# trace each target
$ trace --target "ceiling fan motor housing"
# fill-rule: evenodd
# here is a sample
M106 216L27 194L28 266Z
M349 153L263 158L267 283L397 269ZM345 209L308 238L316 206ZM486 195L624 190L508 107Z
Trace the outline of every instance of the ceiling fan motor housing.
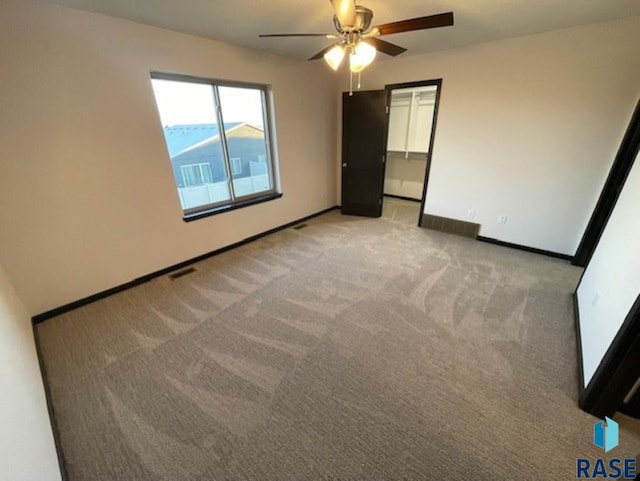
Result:
M363 32L367 30L370 27L373 16L373 11L363 6L357 5L356 8L356 16L355 25L351 26L347 25L342 26L336 16L333 17L336 30L341 33L354 31Z
M364 51L369 50L379 51L391 56L396 56L406 51L407 49L378 38L387 35L444 27L454 25L454 17L453 12L449 12L393 22L376 26L370 30L373 17L373 11L360 5L355 5L355 0L329 0L335 12L333 19L338 35L321 33L260 34L260 37L323 37L334 40L333 44L327 47L310 58L311 62L323 57L335 71L346 53L358 56L357 47ZM335 52L335 59L329 61L328 56L331 52Z

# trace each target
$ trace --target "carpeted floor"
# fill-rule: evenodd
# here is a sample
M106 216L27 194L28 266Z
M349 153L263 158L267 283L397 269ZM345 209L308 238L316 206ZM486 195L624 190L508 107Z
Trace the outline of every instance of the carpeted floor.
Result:
M240 480L283 481L575 480L576 457L602 457L603 453L592 444L594 418L577 409L576 340L571 296L581 271L566 262L415 227L418 205L385 199L383 219L350 218L333 212L309 221L306 228L283 231L195 265L196 272L174 280L164 277L50 320L37 327L70 481L169 481ZM640 450L640 439L622 430L616 457L633 456Z

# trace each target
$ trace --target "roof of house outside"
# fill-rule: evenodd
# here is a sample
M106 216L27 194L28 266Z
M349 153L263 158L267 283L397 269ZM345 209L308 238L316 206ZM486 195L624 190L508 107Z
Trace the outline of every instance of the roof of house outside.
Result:
M226 139L237 138L244 140L256 139L264 140L264 135L263 131L260 127L248 124L249 123L240 123L236 124L227 124L225 130L225 135ZM207 138L181 151L178 155L180 155L202 148L220 141L220 136L217 134L212 137ZM170 158L173 158L177 157L177 155ZM231 127L228 125L234 125Z
M266 149L264 133L261 127L252 125L245 123L239 123L225 129L225 135L231 149L230 155L233 153L238 155L242 152L246 155L256 154L256 149L263 151ZM193 160L195 156L203 155L204 152L222 152L217 150L211 150L214 145L220 142L220 135L218 134L205 139L181 151L177 154L171 157L171 161L181 162L187 159ZM214 154L211 159L216 158ZM257 149L256 145L261 146Z
M164 127L164 133L170 158L172 158L199 143L207 139L217 136L219 132L218 124L179 124ZM224 123L225 131L227 131L242 124L240 122Z

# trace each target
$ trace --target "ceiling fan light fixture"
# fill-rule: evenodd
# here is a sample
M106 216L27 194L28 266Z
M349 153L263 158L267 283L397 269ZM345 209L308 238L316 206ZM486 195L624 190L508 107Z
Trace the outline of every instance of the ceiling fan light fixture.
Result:
M371 27L373 16L373 11L360 5L356 5L356 0L330 0L334 12L333 19L337 34L305 33L275 34L261 34L260 37L325 37L329 39L334 39L334 43L328 46L308 59L313 61L323 57L330 68L337 72L345 57L349 53L349 66L351 83L353 80L353 73L357 74L359 88L361 73L375 59L377 51L393 57L403 53L406 49L377 37L388 35L451 26L454 22L453 12L449 12L398 21Z
M345 55L345 49L343 45L335 45L334 47L325 54L324 53L324 58L327 64L336 72L343 60Z
M350 70L355 73L360 72L366 67L372 63L376 56L377 51L374 47L363 41L360 41L355 47L350 55Z

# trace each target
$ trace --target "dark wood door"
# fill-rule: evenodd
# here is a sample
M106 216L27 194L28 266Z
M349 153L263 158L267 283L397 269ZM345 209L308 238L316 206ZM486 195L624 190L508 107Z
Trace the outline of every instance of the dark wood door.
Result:
M386 90L355 92L351 95L343 93L342 146L342 214L375 217L381 217L387 134Z

